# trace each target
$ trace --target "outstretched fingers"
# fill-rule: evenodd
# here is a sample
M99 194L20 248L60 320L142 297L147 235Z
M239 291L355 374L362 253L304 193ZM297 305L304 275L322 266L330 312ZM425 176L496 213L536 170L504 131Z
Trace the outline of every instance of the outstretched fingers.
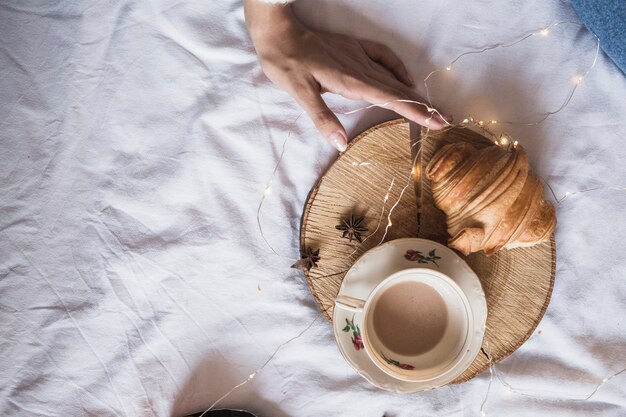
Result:
M347 146L347 133L337 117L329 108L321 97L321 88L312 82L309 82L299 88L292 94L311 119L316 127L326 140L340 152L346 151Z
M370 59L380 64L391 72L401 82L408 86L413 86L414 82L405 66L398 56L387 46L376 42L364 40L360 40L359 42Z

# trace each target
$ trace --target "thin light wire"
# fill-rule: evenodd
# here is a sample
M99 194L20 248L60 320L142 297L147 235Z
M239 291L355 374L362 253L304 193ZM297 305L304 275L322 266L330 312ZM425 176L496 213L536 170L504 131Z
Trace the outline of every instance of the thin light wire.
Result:
M398 198L391 208L388 214L388 222L384 233L378 245L382 244L386 237L389 228L392 225L391 216L395 208L400 202L406 190L412 182L413 178L413 167L415 167L416 162L421 153L421 148L416 154L412 161L412 169L407 180L407 184L403 187ZM379 216L377 226L375 230L367 236L359 243L357 243L355 249L349 256L351 258L361 249L366 241L377 233L380 228L384 214L386 203L389 197L396 177L394 175L390 187L388 188L383 201L381 212ZM411 146L411 151L418 145L428 136L430 130L428 127L424 137L414 142ZM353 166L360 166L360 163L355 164L353 161Z
M450 70L453 65L465 56L473 54L480 54L496 48L507 48L515 45L535 35L544 34L551 28L561 25L571 24L584 27L581 23L570 21L560 21L525 34L514 40L463 53L453 59L448 66L433 71L423 80L428 103L405 99L370 105L339 114L350 115L375 107L386 108L395 102L413 103L425 107L430 115L425 121L426 125L435 115L440 116L443 122L449 127L459 127L463 128L476 127L495 137L494 133L487 129L497 121L477 122L470 116L471 123L452 124L446 121L438 110L432 106L428 85L428 81L435 73ZM592 33L596 40L595 54L592 63L582 75L578 77L575 84L561 105L554 111L545 112L542 118L536 121L527 123L510 121L496 122L502 124L537 125L545 121L551 116L560 112L569 105L575 92L582 81L596 65L598 59L600 47L600 39ZM487 402L493 381L494 375L508 388L514 392L519 392L500 377L497 372L491 356L487 351L483 350L489 361L489 370L490 376L486 394L481 404L480 415L485 416L485 406ZM207 411L211 409L228 395L255 377L257 373L269 363L281 347L300 336L313 325L314 321L297 336L282 344L259 369L251 374L246 380L236 386L212 405ZM626 190L626 187L598 187L567 193L562 198L558 198L550 185L546 183L558 205L571 195L590 192L603 189ZM383 199L383 204L376 229L364 239L362 243L377 233L380 228L385 211L386 205L395 181L395 175ZM387 216L388 222L384 235L379 245L383 242L392 223L391 218L393 210L399 202L408 187L408 183L401 191L398 199L392 206ZM291 135L291 129L283 144L283 148L271 177L267 184L266 191L269 189L285 153L286 144ZM587 397L580 399L571 399L575 401L584 401L590 399L602 386L615 377L626 371L624 369L604 379ZM275 254L281 256L273 248L263 234L260 219L261 207L268 193L264 192L261 202L257 211L257 222L262 236L265 242ZM364 166L371 165L371 162L362 162L353 166ZM351 258L361 247L361 243L350 256ZM485 346L489 347L487 341ZM302 112L296 120L302 115Z
M298 120L305 112L301 112L295 119L290 128L287 137L284 139L281 152L264 190L256 212L256 217L259 233L266 244L275 255L285 258L290 258L290 257L279 254L269 242L264 233L260 217L261 210L266 197L271 193L271 186L285 154L287 143L291 136L293 129Z
M594 36L596 40L596 45L594 58L590 67L585 71L583 75L578 77L570 93L565 100L557 110L552 111L544 113L544 117L536 121L531 123L523 122L518 122L504 121L500 123L512 125L514 124L529 126L534 126L538 125L547 119L551 116L558 113L564 109L570 102L575 92L579 86L582 81L596 65L599 56L600 48L600 41L598 37L594 32L589 32Z
M489 379L487 389L483 400L480 407L479 413L480 417L484 417L486 415L485 408L489 395L493 381L494 371L494 367L495 365L489 352L488 353L489 343L485 339L485 347L481 349L487 358L489 366Z
M626 190L626 187L599 186L597 187L590 188L588 189L580 190L572 192L567 192L559 199L557 199L557 204L560 204L568 198L575 195L580 194L588 193L590 192L602 190L609 190L622 191Z
M235 386L219 398L206 409L199 417L203 417L207 413L210 411L218 404L242 386L246 384L250 381L256 377L256 375L264 369L284 346L299 338L310 329L313 325L322 315L321 311L315 317L313 321L309 324L300 332L295 336L291 338L280 344L261 366L254 371L244 380L240 383Z
M379 216L377 226L374 231L367 236L362 240L361 244L357 245L353 252L349 256L351 259L355 253L359 250L368 239L373 236L377 233L379 229L383 219L387 201L388 201L389 197L394 185L395 181L395 176L393 176L390 184L384 197L380 215Z
M366 110L377 107L380 108L386 108L394 103L405 103L416 104L425 107L427 111L430 115L428 119L424 119L424 123L427 124L432 120L435 114L438 115L443 123L448 126L452 126L437 109L428 104L424 102L414 100L406 99L396 99L398 100L393 100L382 103L371 104L367 106L355 109L347 112L339 113L337 114L344 115L350 115Z
M413 179L414 172L413 170L416 164L417 159L421 156L421 147L412 160L411 170L408 176L407 183L401 191L397 200L391 207L388 213L388 221L383 235L380 241L377 246L383 243L388 233L389 228L392 226L392 222L391 217L395 208L400 202L405 192L412 183ZM420 139L411 145L411 151L416 146L421 143L423 139ZM427 129L425 136L427 137L431 129Z
M607 190L622 191L626 191L626 186L599 186L581 190L570 192L566 192L563 196L559 198L551 186L546 180L542 180L547 187L551 194L556 204L559 205L568 198L575 195L579 194L583 194L595 191Z
M614 378L626 372L626 367L602 379L600 383L596 385L590 393L584 397L576 398L551 398L544 395L540 396L531 394L537 390L531 390L515 388L509 383L502 378L499 372L497 372L497 368L489 349L489 344L486 340L484 346L481 350L488 360L489 377L489 381L485 396L481 404L479 411L479 417L486 417L485 407L494 377L509 391L507 392L518 394L525 397L544 400L551 400L557 402L573 402L571 401L581 402L589 400L605 385ZM539 391L545 394L549 391Z
M573 21L560 21L528 32L515 40L493 45L462 53L453 59L447 66L431 71L423 81L426 91L428 103L414 100L402 99L374 104L338 114L345 115L350 115L376 107L385 108L396 102L411 103L425 107L431 117L424 120L426 124L437 114L447 127L458 127L462 128L477 127L495 138L497 136L486 127L496 123L496 121L489 121L485 123L481 121L475 122L471 116L463 120L467 123L453 124L449 123L438 110L432 106L428 85L428 81L434 74L451 69L454 64L467 55L481 54L494 49L511 47L533 36L546 33L551 28L562 25L573 25L584 27L581 23ZM588 69L580 76L563 103L555 110L544 113L542 118L533 122L523 122L503 121L497 123L512 125L538 125L546 120L551 116L560 112L569 104L582 79L587 76L597 63L600 49L600 40L594 33L590 32L596 40L596 48L594 58ZM271 185L284 156L287 142L291 136L292 130L291 128L284 142L282 151L261 198L257 211L257 224L262 238L273 253L284 258L291 258L279 254L269 242L263 231L260 216L262 206L271 189ZM385 232L385 238L390 226L389 217ZM301 112L293 123L295 124L304 112ZM577 194L586 191L576 191L569 195ZM358 245L356 250L349 256L352 257L359 249ZM384 211L384 206L380 218L381 222ZM376 232L381 224L380 221L377 226ZM555 196L556 200L560 202Z
M607 377L603 378L601 382L595 386L593 390L586 396L578 398L550 398L543 395L534 395L530 393L539 392L535 390L515 388L509 383L502 378L499 374L494 372L497 379L504 386L512 393L519 394L519 395L535 399L547 399L558 402L582 402L590 399L606 384L612 379L626 372L626 367ZM548 391L541 391L542 393L546 393ZM494 370L495 372L495 363L494 365Z
M574 25L582 28L586 27L582 23L573 21L560 21L534 30L526 33L517 39L465 52L454 58L448 65L434 70L429 73L423 81L425 89L428 105L432 108L432 101L428 84L428 80L437 73L452 70L454 64L461 59L466 56L474 54L481 54L494 49L511 47L533 36L542 35L546 35L552 28L563 25ZM600 41L595 33L590 32L596 40L595 52L593 62L582 75L578 77L573 87L560 106L555 110L543 113L543 117L537 121L531 122L523 122L503 121L498 123L512 125L518 125L535 126L543 122L551 116L560 112L569 104L575 92L582 81L596 65L599 56L600 46Z
M427 75L423 81L425 87L428 103L432 103L430 96L427 82L430 78L430 77L439 72L446 71L450 71L455 63L467 55L480 54L492 50L500 48L507 48L515 45L533 36L546 33L545 31L557 26L567 24L573 24L581 27L585 26L579 22L571 21L560 21L547 26L544 26L525 33L515 40L504 42L465 52L456 57L446 66L433 70Z
M408 184L403 187L397 200L391 207L388 213L388 221L383 234L380 241L378 245L382 244L384 241L388 233L389 228L391 227L393 223L392 222L391 217L395 208L400 202L406 190L409 186L409 184Z

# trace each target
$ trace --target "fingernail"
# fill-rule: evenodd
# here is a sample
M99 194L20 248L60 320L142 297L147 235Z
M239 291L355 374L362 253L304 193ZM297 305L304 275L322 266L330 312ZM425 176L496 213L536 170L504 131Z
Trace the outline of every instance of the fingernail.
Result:
M437 118L430 117L425 119L421 121L415 121L418 123L426 127L432 128L435 129L439 129L443 128L444 124L437 119Z
M329 141L336 147L339 152L344 152L347 148L347 140L342 131L336 131L329 136Z

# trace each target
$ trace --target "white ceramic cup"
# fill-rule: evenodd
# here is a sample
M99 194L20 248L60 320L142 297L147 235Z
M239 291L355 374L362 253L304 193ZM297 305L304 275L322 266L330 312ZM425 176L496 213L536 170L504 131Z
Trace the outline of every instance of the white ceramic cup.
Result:
M451 371L457 363L463 359L470 341L470 331L473 327L473 318L469 302L461 289L451 278L440 272L425 268L409 268L392 274L375 287L365 300L342 295L338 296L335 303L346 309L363 313L363 321L362 338L366 353L371 359L382 371L391 376L401 380L414 382L431 380L444 375ZM444 302L447 309L447 323L443 335L437 344L428 351L411 356L406 356L390 351L379 338L374 330L373 319L377 303L384 292L394 286L404 282L414 282L428 285L440 295Z

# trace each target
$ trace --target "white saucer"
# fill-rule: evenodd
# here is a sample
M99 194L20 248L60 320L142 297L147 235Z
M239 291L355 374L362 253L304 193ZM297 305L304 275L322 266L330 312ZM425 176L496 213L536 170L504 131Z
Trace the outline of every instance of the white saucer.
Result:
M357 349L359 338L355 339L355 329L362 330L362 313L356 313L348 310L339 304L335 304L333 315L333 330L339 349L346 360L360 375L374 385L384 390L405 393L424 391L445 385L460 376L471 364L479 352L482 344L487 316L487 305L483 289L477 276L465 262L452 250L434 241L416 238L405 238L388 242L372 249L359 258L346 274L340 287L339 294L362 299L366 299L370 292L386 277L403 269L421 267L442 272L454 280L464 292L469 302L475 328L470 329L471 339L463 359L445 375L426 382L408 382L396 379L386 374L371 361L363 348ZM408 251L416 251L410 260L405 257Z

